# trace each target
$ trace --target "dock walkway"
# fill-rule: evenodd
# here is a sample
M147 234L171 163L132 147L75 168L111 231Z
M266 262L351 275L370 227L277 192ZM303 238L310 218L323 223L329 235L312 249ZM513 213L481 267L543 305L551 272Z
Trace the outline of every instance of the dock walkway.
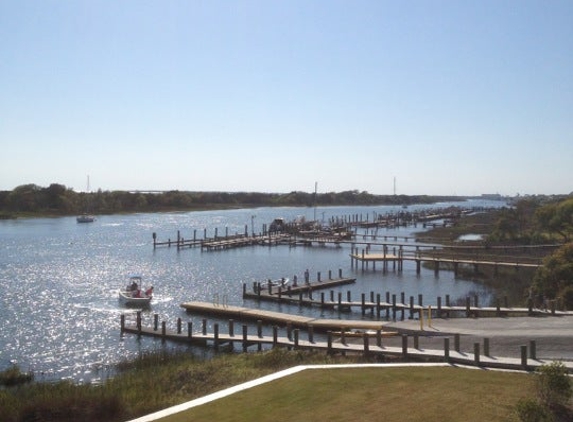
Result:
M414 347L410 347L408 334L401 334L401 347L384 346L382 330L377 328L375 336L366 331L358 341L346 341L344 334L335 337L330 330L327 334L326 340L315 340L313 329L308 330L306 339L301 338L299 329L288 331L286 336L279 336L277 326L273 326L273 336L263 335L261 331L256 334L248 334L248 325L243 325L241 334L235 334L234 323L230 319L228 333L219 333L219 324L214 324L214 333L207 333L205 324L202 332L193 332L189 322L187 333L183 332L179 318L177 331L168 330L164 321L160 329L156 321L155 327L144 327L139 312L136 324L125 324L125 314L121 319L121 332L145 336L150 336L167 340L207 346L211 345L216 350L225 345L233 349L235 344L240 345L245 353L252 345L257 345L260 351L263 345L295 349L323 350L330 354L339 353L345 354L349 353L360 354L367 356L380 355L415 361L435 361L484 367L526 370L533 370L552 361L537 358L534 343L530 342L529 354L527 345L520 346L520 357L498 357L489 355L489 342L485 343L483 350L478 343L474 343L473 352L463 352L459 347L459 334L455 337L454 347L450 349L450 336L443 337L443 349L425 349L419 347L418 336L414 337ZM244 308L227 306L229 314L253 316ZM569 372L573 372L573 361L563 362ZM303 322L304 318L291 320L308 327L309 320ZM192 308L210 310L202 304L193 304ZM312 326L319 326L319 320L312 320ZM331 326L332 322L327 322L324 327Z
M280 324L281 326L290 325L301 328L307 329L312 326L315 330L324 331L345 329L346 330L356 329L371 330L382 330L388 322L377 321L324 319L316 318L251 308L226 305L218 305L207 302L188 302L180 305L189 313L196 313L206 315L212 315L222 318L231 318L243 320L260 320L267 324Z

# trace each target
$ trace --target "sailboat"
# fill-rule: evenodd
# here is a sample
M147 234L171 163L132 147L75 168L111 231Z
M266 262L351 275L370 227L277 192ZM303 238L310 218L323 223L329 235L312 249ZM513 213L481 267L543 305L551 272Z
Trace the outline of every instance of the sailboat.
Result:
M87 212L86 208L86 212L76 217L77 224L78 223L90 223L95 221L95 217ZM87 193L89 196L90 191L89 174L87 177Z

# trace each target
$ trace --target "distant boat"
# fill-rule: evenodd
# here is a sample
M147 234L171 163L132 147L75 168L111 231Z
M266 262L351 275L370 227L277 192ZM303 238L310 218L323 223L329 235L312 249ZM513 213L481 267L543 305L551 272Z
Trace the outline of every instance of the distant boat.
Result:
M76 217L77 224L78 223L90 223L95 221L95 217L92 215L87 214L83 214L81 215Z
M95 221L95 217L86 211L81 215L76 217L77 224L78 223L91 223ZM89 196L90 190L89 174L87 177L87 193ZM87 207L85 208L90 208L88 207Z

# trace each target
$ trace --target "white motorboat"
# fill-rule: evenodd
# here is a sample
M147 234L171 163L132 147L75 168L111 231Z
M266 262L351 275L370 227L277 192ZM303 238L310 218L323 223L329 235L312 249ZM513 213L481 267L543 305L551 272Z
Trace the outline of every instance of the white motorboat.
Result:
M142 287L142 277L140 276L134 275L129 277L129 284L125 287L119 290L118 294L120 303L124 305L137 306L148 306L153 298L153 286L151 286L144 291Z

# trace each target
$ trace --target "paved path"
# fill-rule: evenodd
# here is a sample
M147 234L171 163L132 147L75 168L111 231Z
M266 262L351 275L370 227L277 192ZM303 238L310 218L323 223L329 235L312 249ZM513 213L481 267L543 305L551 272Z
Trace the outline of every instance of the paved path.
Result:
M490 354L498 356L516 357L520 356L520 346L529 344L533 339L536 343L537 357L545 359L573 360L573 316L547 316L545 317L474 318L468 318L432 319L432 324L430 328L425 321L424 330L420 332L420 320L410 320L391 322L384 327L388 330L394 330L411 334L418 333L420 337L420 347L429 348L443 343L442 336L452 336L456 333L460 333L462 349L471 350L475 342L483 342L483 338L490 338Z

